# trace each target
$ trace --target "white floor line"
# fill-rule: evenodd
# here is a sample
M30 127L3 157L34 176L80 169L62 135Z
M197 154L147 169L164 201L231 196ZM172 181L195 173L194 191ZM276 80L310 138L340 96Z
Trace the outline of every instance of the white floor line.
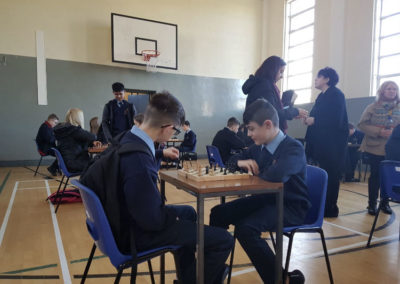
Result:
M339 252L344 250L361 247L365 247L367 242L363 241L364 242L360 242L336 248L330 249L328 250L328 254L331 254ZM303 260L311 258L319 257L324 256L324 251L322 250L315 253L294 257L296 256L291 255L291 260ZM371 244L383 241L393 240L398 238L398 233L391 235L371 240ZM243 270L232 272L232 277L256 271L254 267L250 268L248 268Z
M19 183L30 182L42 182L45 180L41 179L39 180L37 179L33 180L27 180L19 181Z
M72 283L68 267L68 265L65 254L62 241L60 232L56 215L54 211L55 210L53 205L50 201L49 203L54 230L56 241L59 256L62 272L64 283L68 284ZM49 185L47 180L45 180L46 187L48 196L51 194Z
M2 225L0 229L0 248L4 237L5 232L8 222L9 218L12 208L15 197L19 182L17 181L15 184L11 197L9 203L6 213L4 217Z
M369 234L363 233L346 227L339 225L326 221L324 221L324 224L328 224L338 228L342 228L341 229L349 231L357 234L360 235L364 236L369 237ZM375 238L374 236L373 238Z
M45 189L48 187L28 187L26 188L18 188L18 190L24 190L39 189ZM49 188L58 188L58 186L49 186Z

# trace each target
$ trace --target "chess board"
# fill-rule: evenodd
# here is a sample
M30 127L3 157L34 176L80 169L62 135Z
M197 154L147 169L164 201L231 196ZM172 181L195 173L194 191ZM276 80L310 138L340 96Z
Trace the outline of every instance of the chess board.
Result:
M221 173L220 168L217 168L213 173L210 169L208 174L206 174L206 170L205 168L201 168L201 173L199 176L199 170L194 168L183 168L185 169L178 170L178 176L191 180L200 182L203 181L218 181L229 180L242 179L246 179L250 178L251 174L246 173L242 173L238 171L234 172L233 173L228 171L224 175L224 169Z

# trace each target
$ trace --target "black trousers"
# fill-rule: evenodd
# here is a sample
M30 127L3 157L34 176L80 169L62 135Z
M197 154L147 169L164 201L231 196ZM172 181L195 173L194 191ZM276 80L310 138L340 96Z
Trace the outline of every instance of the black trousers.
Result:
M182 206L166 205L170 208L175 211L180 220L175 223L163 231L151 232L140 235L136 240L138 251L149 250L149 249L166 245L181 245L182 247L178 252L176 260L179 274L178 276L184 284L196 283L196 262L195 255L197 239L197 227L196 220L197 218L195 210L190 206ZM216 283L220 284L223 273L225 269L225 263L230 253L233 246L233 237L226 231L220 228L205 226L204 231L204 254L205 258L204 267L205 283L213 284Z
M211 211L210 218L210 225L227 229L231 223L235 226L236 237L258 272L264 283L275 283L275 255L265 240L261 238L261 233L275 230L277 217L276 208L276 200L274 195L257 195L239 199L223 204L215 206ZM284 226L295 225L287 221L284 215Z
M368 155L370 167L370 176L368 180L368 190L369 206L373 206L372 207L376 206L379 191L380 185L380 170L379 168L380 162L384 160L385 158L384 156L376 155L369 153L367 153ZM387 197L383 195L381 191L381 198L383 199L387 199Z
M318 162L320 167L326 171L328 175L327 195L325 205L325 215L338 215L339 211L337 204L338 197L339 193L341 174L341 167L339 164L332 161L328 159L324 160L319 160Z

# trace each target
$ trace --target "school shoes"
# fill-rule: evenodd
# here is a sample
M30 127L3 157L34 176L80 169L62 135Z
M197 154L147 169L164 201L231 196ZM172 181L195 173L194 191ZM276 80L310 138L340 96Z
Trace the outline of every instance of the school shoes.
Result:
M302 272L301 271L296 269L297 270L291 271L293 272L288 272L289 284L304 284L305 282L305 278Z
M389 205L388 201L386 200L382 202L381 205L381 211L386 214L391 215L393 213L391 207Z
M370 204L367 208L369 216L370 215L375 216L377 214L377 210L376 205Z

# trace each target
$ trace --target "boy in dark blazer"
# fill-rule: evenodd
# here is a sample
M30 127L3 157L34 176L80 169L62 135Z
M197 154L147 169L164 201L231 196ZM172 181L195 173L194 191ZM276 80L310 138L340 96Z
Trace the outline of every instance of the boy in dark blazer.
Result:
M39 129L35 140L37 144L38 148L42 155L48 155L55 156L54 152L50 149L53 147L56 147L56 140L54 134L53 128L58 124L59 120L56 114L50 114L45 122L41 124ZM56 176L59 169L57 161L56 159L52 164L52 165L47 168L51 175Z
M212 142L212 145L217 147L220 153L224 165L230 158L233 155L232 152L244 149L246 145L242 139L237 135L240 123L235 117L230 117L227 123L227 127L217 132Z
M180 151L183 152L191 152L195 151L195 148L197 141L196 135L190 127L190 122L186 120L183 125L183 130L185 131L184 140L181 144L179 148Z
M263 99L258 99L247 107L243 116L244 122L247 126L249 136L253 139L255 144L240 154L233 156L228 163L229 167L242 168L267 181L284 183L284 226L298 225L303 223L310 205L306 183L306 160L303 146L296 140L284 134L279 128L279 120L277 112L271 104ZM261 238L261 233L276 229L276 199L274 195L262 194L238 199L212 208L210 218L210 225L227 229L231 223L235 226L235 230L238 240L252 262L264 283L275 283L275 256L265 240ZM297 270L288 274L290 283L304 283L304 276Z
M125 134L120 143L136 143L149 148L149 153L133 152L120 155L120 178L119 183L121 187L124 202L120 204L127 217L125 223L126 230L133 229L136 243L136 250L141 251L150 250L154 248L169 245L178 245L182 246L178 253L177 263L181 283L195 283L196 272L195 267L195 256L197 233L196 214L192 206L164 205L163 201L157 186L159 165L159 159L163 158L178 159L179 151L173 147L162 150L155 150L154 142L162 143L170 139L184 121L185 113L181 103L173 96L167 92L153 95L144 114L143 123L139 126L133 126L131 130ZM205 283L222 283L224 273L226 269L225 262L233 245L233 237L223 229L205 226ZM129 242L122 251L129 253Z

